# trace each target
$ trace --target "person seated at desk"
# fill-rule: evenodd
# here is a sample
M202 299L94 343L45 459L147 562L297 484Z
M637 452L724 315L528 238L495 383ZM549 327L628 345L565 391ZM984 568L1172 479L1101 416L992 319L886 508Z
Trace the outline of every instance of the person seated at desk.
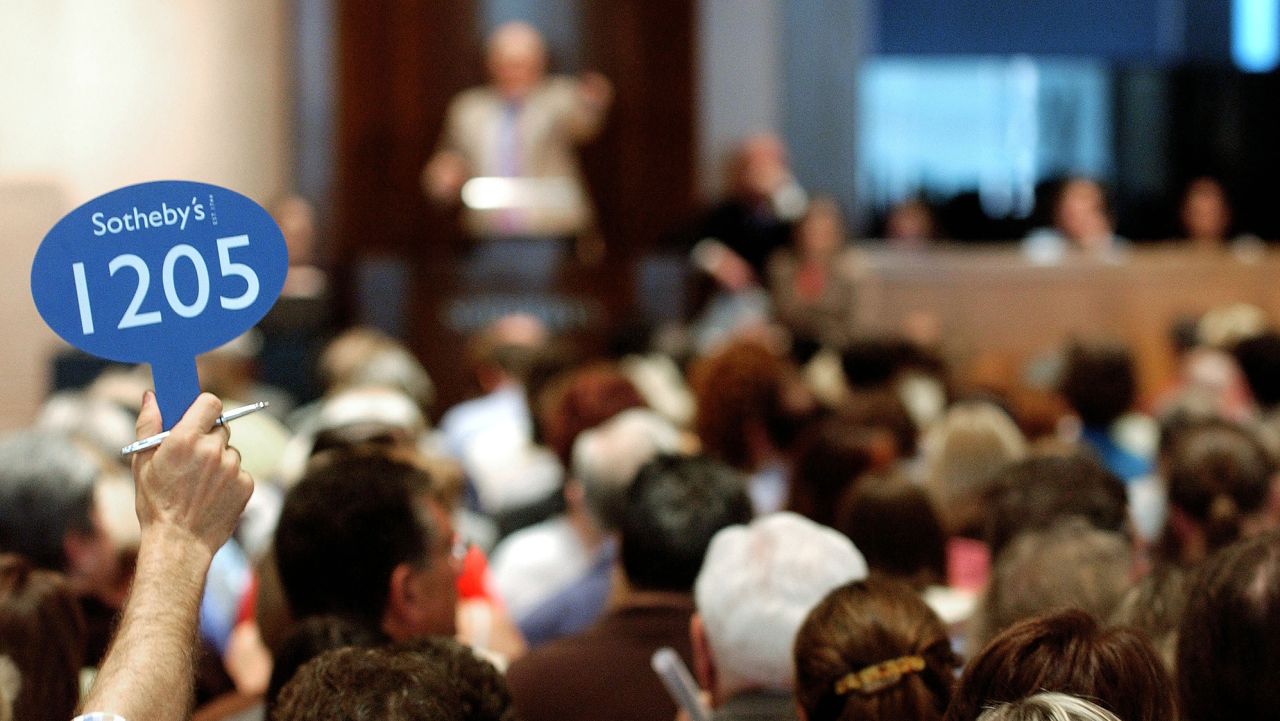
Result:
M1179 215L1184 239L1196 250L1206 252L1216 252L1228 247L1239 259L1248 260L1261 253L1264 247L1262 240L1255 235L1248 233L1233 234L1234 218L1231 202L1222 183L1211 176L1199 176L1188 183L1181 200Z
M796 228L792 245L778 250L769 260L768 271L769 285L778 319L795 337L818 341L831 348L843 347L852 337L855 327L857 258L846 246L844 227L838 205L831 198L820 198L813 201Z
M1074 177L1064 181L1054 196L1052 219L1053 227L1034 229L1023 241L1023 252L1035 263L1057 263L1066 255L1070 248L1098 257L1114 259L1117 253L1128 247L1128 241L1116 234L1105 192L1099 182L1083 177Z
M890 209L885 221L884 236L891 248L911 251L922 250L942 237L933 209L924 199L918 196L913 196L897 204Z

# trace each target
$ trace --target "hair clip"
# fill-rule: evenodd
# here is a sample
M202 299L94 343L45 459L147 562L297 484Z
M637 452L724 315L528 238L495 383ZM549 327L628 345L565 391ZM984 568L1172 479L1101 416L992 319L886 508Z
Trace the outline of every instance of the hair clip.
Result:
M850 673L837 681L835 685L836 695L844 695L853 690L863 694L872 694L897 683L905 674L921 672L926 666L924 659L919 656L905 656L866 667L856 672Z

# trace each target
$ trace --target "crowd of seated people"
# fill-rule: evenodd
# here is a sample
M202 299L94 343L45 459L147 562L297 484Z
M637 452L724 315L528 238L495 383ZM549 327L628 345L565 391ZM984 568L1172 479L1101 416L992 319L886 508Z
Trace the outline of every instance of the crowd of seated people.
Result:
M1264 718L1277 689L1270 658L1280 647L1280 500L1268 381L1277 370L1268 330L1217 350L1260 388L1243 416L1236 405L1169 400L1150 413L1135 393L1132 363L1122 346L1073 343L1062 348L1061 420L1047 436L1012 401L979 389L954 389L941 364L907 341L863 339L839 349L843 396L825 400L776 336L746 332L686 361L688 386L655 391L692 397L693 417L665 415L623 359L568 360L532 318L506 318L485 331L477 366L495 368L488 390L436 431L417 362L387 338L359 329L333 342L377 369L347 369L324 397L277 425L287 443L258 443L230 429L230 466L264 468L254 491L276 500L250 503L208 551L206 581L185 589L196 645L182 648L199 718L524 718L676 718L934 719L1021 718ZM9 435L1 443L0 690L13 718L70 718L90 687L87 711L121 712L140 706L92 706L121 698L97 690L152 668L112 673L128 646L130 607L183 587L146 585L141 576L156 569L154 519L112 497L128 470L107 450L114 417L91 389L56 402L81 404L82 418ZM649 664L664 646L683 659L702 694L684 711ZM940 407L914 402L923 378L944 399ZM144 495L148 465L134 459L136 495ZM153 399L131 410L145 427ZM197 472L175 463L178 480Z
M121 461L119 447L161 426L145 373L115 370L86 389L53 397L32 428L0 437L0 719L70 719L77 710L127 719L545 719L1057 719L1270 719L1280 691L1280 470L1280 332L1217 333L1211 318L1188 342L1184 380L1158 398L1140 397L1132 356L1122 344L1073 341L1062 346L1052 419L998 389L958 385L926 334L868 335L856 323L857 258L848 258L835 205L799 195L775 140L757 137L742 160L742 201L723 207L707 232L747 236L708 238L694 254L722 295L682 341L625 356L582 356L530 315L499 317L472 337L465 359L476 385L469 401L438 409L429 372L396 340L365 327L346 330L319 357L324 393L281 414L214 428L222 402L204 394L160 447ZM1097 189L1079 185L1061 221L1090 227L1089 242L1117 243L1105 214ZM673 694L650 663L665 648L685 663L695 688ZM219 381L229 406L260 385Z

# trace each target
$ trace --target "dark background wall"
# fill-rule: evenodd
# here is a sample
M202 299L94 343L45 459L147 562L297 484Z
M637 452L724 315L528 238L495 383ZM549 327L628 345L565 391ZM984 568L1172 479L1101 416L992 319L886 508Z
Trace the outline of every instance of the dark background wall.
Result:
M1230 62L1230 2L1226 0L975 0L878 0L877 52L893 54L935 55L942 54L1018 54L1083 56L1120 61L1177 61L1189 59Z

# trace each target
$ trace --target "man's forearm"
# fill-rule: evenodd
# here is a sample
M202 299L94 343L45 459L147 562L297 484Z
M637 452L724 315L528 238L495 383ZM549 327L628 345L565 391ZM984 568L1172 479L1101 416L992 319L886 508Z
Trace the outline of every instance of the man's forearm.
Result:
M84 704L85 711L115 713L131 721L176 721L188 717L192 700L193 666L193 647L198 625L198 612L205 579L212 557L207 547L189 533L172 527L144 531L138 558L136 579L110 651Z

